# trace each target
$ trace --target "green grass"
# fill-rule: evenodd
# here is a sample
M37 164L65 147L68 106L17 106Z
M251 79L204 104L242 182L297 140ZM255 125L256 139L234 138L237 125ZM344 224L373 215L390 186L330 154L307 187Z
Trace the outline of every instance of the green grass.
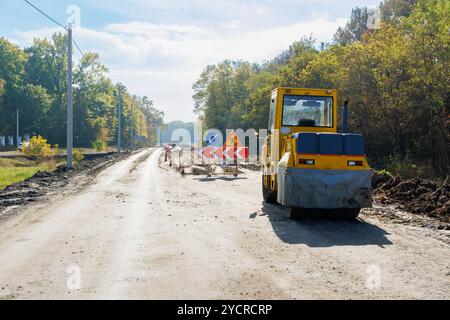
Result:
M36 162L22 159L0 159L0 190L11 184L22 181L33 176L33 175L39 171L52 171L55 167L54 163L49 162L45 162L41 164L36 164Z
M35 166L37 167L14 167L0 168L0 190L11 184L22 181L33 176L36 172L46 170L41 167Z

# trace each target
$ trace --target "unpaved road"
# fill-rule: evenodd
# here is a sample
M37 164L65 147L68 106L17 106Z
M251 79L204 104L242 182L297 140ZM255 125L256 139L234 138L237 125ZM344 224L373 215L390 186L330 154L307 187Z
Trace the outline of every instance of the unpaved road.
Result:
M251 171L237 179L220 178L207 181L194 175L185 177L157 166L160 150L141 152L108 168L99 174L91 185L75 194L36 205L0 224L0 299L49 298L77 299L86 298L162 299L261 298L267 299L400 298L450 298L450 246L428 235L420 228L396 224L366 215L356 222L334 221L293 221L286 218L282 209L277 206L262 204L260 194L260 175Z

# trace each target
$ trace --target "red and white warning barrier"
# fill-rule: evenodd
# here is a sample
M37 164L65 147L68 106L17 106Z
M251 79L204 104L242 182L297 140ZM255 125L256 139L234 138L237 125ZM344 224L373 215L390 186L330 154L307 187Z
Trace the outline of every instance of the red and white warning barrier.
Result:
M242 159L248 159L248 147L211 147L209 146L204 148L196 148L196 154L198 158L215 159L225 159L229 160Z

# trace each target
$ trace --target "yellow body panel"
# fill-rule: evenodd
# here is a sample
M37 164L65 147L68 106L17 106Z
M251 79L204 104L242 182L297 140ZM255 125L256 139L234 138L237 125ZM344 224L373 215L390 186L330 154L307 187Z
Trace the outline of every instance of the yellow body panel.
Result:
M351 170L349 171L366 170L370 168L370 167L365 156L361 156L337 155L324 155L316 154L312 155L308 154L299 154L295 152L292 152L289 167L311 169L334 170ZM290 144L289 150L295 150L296 139L288 139L286 143ZM314 165L308 165L300 163L300 160L314 160ZM362 162L362 166L349 166L348 161Z
M295 165L293 167L299 168L310 169L335 170L349 170L351 171L366 170L370 168L365 158L361 157L343 156L314 155L298 155L294 154L294 161ZM315 165L310 165L300 164L299 161L301 159L315 160ZM349 166L347 161L362 161L364 165L360 166Z

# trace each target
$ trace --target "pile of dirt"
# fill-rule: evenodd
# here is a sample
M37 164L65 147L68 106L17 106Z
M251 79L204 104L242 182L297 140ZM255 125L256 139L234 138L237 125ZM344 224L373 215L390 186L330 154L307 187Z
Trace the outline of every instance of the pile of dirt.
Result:
M415 214L419 214L438 219L445 222L450 222L450 185L448 179L444 181L437 181L417 178L405 179L398 177L394 177L384 174L375 174L373 181L375 199L382 204L395 204L399 209L403 209Z
M253 163L243 163L245 164L240 164L240 168L241 167L248 170L253 171L260 172L262 168L262 165Z
M50 192L55 192L66 186L69 182L81 174L87 174L92 177L101 170L121 159L128 156L130 154L126 152L122 153L116 153L100 154L96 156L91 156L87 159L75 164L74 169L68 170L63 166L59 167L53 172L38 172L30 178L20 182L11 185L0 191L0 212L9 207L22 205L36 201Z

